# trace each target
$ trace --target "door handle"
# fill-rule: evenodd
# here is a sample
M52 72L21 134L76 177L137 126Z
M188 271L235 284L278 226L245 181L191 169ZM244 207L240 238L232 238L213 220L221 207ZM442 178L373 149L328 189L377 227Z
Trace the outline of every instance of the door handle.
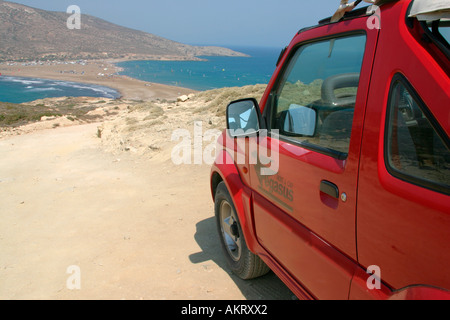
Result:
M339 189L335 184L325 180L322 180L320 186L320 191L332 197L332 198L339 199Z

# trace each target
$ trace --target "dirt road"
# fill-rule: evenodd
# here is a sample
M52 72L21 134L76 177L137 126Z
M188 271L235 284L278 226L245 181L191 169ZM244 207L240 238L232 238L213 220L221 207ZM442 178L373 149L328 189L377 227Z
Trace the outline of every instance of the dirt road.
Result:
M0 223L0 299L149 299L153 300L244 299L291 299L293 295L273 273L254 281L242 281L230 273L225 264L217 237L208 182L209 169L208 165L183 167L156 160L145 160L126 153L117 156L103 151L97 136L97 124L45 130L0 140L0 194L1 198ZM68 279L75 279L75 288L68 286Z

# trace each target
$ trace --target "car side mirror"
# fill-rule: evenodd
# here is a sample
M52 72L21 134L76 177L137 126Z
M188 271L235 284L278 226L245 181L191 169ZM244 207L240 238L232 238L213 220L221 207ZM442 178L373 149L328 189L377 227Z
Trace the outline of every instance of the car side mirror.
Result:
M294 104L289 107L289 109L282 112L280 119L280 125L281 133L286 135L295 136L307 136L311 137L315 135L317 119L317 113L314 109Z
M227 128L229 133L232 137L247 136L251 135L256 134L260 131L260 119L261 115L260 110L258 103L255 99L251 98L249 99L245 99L234 101L229 104L227 108Z

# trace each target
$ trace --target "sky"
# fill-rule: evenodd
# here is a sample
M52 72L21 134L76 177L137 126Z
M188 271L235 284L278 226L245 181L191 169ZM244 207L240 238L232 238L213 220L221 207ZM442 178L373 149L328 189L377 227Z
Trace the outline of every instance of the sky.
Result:
M297 32L302 28L317 24L319 20L331 16L339 6L340 0L227 0L223 1L213 0L70 0L8 0L40 9L65 12L70 5L76 5L80 7L82 15L87 14L92 15L122 26L154 34L168 39L187 44L196 45L216 45L230 47L245 46L282 47L286 46Z

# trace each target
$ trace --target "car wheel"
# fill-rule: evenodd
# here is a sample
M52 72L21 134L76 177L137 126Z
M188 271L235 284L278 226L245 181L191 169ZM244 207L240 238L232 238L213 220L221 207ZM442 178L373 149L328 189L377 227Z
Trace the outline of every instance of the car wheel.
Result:
M248 249L232 199L224 182L221 182L217 188L215 199L215 214L222 247L229 266L234 273L241 278L246 280L255 278L267 274L270 270L267 266L258 256L254 254Z

